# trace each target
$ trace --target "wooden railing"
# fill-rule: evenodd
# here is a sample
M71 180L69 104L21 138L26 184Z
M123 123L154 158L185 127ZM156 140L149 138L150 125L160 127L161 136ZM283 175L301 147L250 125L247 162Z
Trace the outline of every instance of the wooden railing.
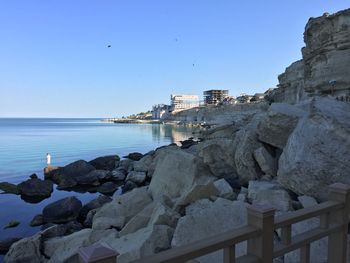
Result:
M201 240L182 247L176 247L142 259L131 262L134 263L159 263L163 262L172 263L182 263L187 261L223 249L224 263L253 263L257 262L264 263L272 263L273 259L284 255L289 252L300 249L300 262L305 263L310 262L310 243L328 236L328 263L346 263L347 236L348 228L350 205L349 199L350 195L350 187L343 184L337 183L329 186L329 201L320 204L313 207L301 209L290 213L275 217L275 210L267 206L251 205L247 207L247 216L248 223L246 226ZM292 237L292 225L294 224L315 217L320 217L320 223L318 227ZM236 258L235 253L235 246L239 243L247 240L247 254L243 256ZM274 231L280 229L280 242L274 242Z

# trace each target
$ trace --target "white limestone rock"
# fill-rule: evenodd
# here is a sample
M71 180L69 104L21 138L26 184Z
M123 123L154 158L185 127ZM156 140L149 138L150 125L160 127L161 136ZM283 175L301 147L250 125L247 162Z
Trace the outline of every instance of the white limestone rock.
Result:
M171 199L178 198L188 191L196 184L205 184L212 180L212 175L207 166L197 157L193 155L176 148L167 147L169 148L162 149L161 153L157 153L156 160L156 165L149 188L149 189L154 200L160 199L164 194Z
M180 218L176 227L173 238L171 243L172 247L183 246L195 241L228 231L242 226L247 223L246 214L246 204L239 201L231 201L226 199L218 198L215 202L211 203L209 207L200 210L191 208L192 212L186 214L186 216ZM202 263L207 262L223 262L223 251L220 251L195 259ZM243 254L245 250L243 242L236 247L236 252L238 256ZM198 204L201 201L197 201Z
M271 206L280 211L288 211L292 209L292 204L291 199L287 191L285 190L279 185L277 183L264 181L250 181L248 188L248 197L253 204L262 204Z
M216 188L218 191L218 196L224 198L232 200L236 198L236 194L234 193L232 188L229 184L225 179L220 179L214 182L215 189Z
M301 119L294 131L289 138L287 143L279 160L278 182L286 188L291 190L299 195L308 195L322 200L327 198L327 186L338 181L350 185L350 104L327 98L315 98L305 104L309 109L308 115Z
M265 147L260 147L254 151L254 157L255 159L258 163L262 171L267 175L274 177L277 175L277 162L275 158L267 151Z
M118 229L122 229L125 224L134 216L150 203L153 202L148 192L147 187L143 187L141 188L136 188L131 191L124 194L115 198L112 202L105 204L95 215L93 219L93 223L92 228L101 230L106 229L113 227Z

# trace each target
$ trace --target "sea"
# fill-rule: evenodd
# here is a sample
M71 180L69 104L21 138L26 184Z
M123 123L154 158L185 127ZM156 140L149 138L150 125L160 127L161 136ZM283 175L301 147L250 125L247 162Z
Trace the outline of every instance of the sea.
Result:
M63 166L80 159L88 161L101 156L116 154L121 157L133 152L145 153L158 147L183 140L192 136L193 130L187 127L167 124L119 124L104 122L100 119L33 118L0 118L0 182L8 182L16 184L28 179L31 174L36 173L39 178L44 178L43 170L46 165L46 154L50 153L52 159L51 164L55 166ZM55 189L50 197L36 204L28 203L16 195L0 193L0 241L12 237L28 237L40 231L40 227L30 227L30 221L35 215L39 214L46 205L52 202L68 196L76 196L83 204L97 197L99 194L68 192ZM17 227L4 229L6 225L13 220L21 222ZM0 263L4 257L0 255Z

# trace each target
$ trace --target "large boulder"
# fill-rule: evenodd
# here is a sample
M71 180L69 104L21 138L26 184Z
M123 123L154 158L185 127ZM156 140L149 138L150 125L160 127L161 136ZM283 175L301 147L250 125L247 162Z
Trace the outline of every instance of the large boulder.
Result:
M235 157L235 151L234 143L232 139L219 138L217 139L213 139L205 141L201 143L197 147L199 151L198 156L203 158L203 162L209 166L212 173L217 177L225 177L229 176L234 177L236 176Z
M328 98L316 98L308 103L309 109L309 114L300 120L297 126L288 141L279 160L278 181L285 187L300 195L308 195L318 198L323 199L327 198L327 186L336 182L341 182L346 184L350 184L350 125L350 104L338 101Z
M153 156L151 154L147 154L138 161L135 161L133 166L135 171L142 172L148 172L152 163L153 159Z
M305 115L304 111L296 107L286 103L273 103L270 107L268 111L268 117L263 119L258 125L257 130L259 140L278 148L283 149L287 142L289 136L297 125L299 118Z
M45 262L44 258L41 253L42 248L41 239L41 234L37 234L33 236L28 238L24 238L13 244L10 248L8 252L5 256L4 261L6 263L17 263L21 262L32 263Z
M158 154L155 159L156 165L149 188L153 198L158 199L165 195L171 198L178 198L184 193L190 190L194 184L204 184L211 180L212 175L208 168L200 158L176 148L168 147Z
M246 214L246 204L239 201L231 201L226 199L218 198L215 202L203 205L198 209L192 208L191 212L180 218L176 227L173 238L171 243L172 247L185 246L193 242L204 239L217 234L224 233L230 230L241 227L247 223ZM223 253L222 250L199 258L197 260L202 263L207 262L223 262ZM239 244L236 248L237 256L242 255L245 251L243 244ZM195 203L190 206L195 206Z
M240 184L243 185L247 184L250 180L254 180L259 178L263 174L253 156L255 150L263 146L258 140L258 137L256 133L257 126L260 121L265 118L265 113L261 113L254 116L250 123L241 129L236 133L234 141L235 153L234 157L236 170L239 180Z
M152 200L148 192L146 187L141 187L120 196L116 197L113 201L106 204L95 214L92 225L93 229L102 230L112 228L122 229L125 224L134 216L139 212L147 205L152 202Z
M156 206L156 202L152 202L146 206L138 213L132 218L129 221L123 228L119 233L120 236L122 236L136 232L138 230L147 226L150 220L152 214Z
M102 207L103 205L112 201L112 198L109 197L104 195L100 195L100 196L92 200L84 205L80 211L79 215L79 219L81 220L85 220L86 216L87 217L88 212L94 209Z
M82 204L80 200L73 196L74 197L67 197L54 202L46 206L43 210L43 219L45 223L64 223L75 220L78 216L81 208L82 208Z
M43 250L45 254L49 259L47 262L53 263L58 262L79 262L77 254L80 247L84 245L84 243L90 235L92 231L91 229L84 229L67 236L63 237L58 237L47 240L44 244L44 248Z
M164 225L153 225L141 229L133 233L124 236L120 238L110 238L102 239L102 241L107 243L111 247L120 254L117 258L117 263L125 263L140 259L151 255L161 251L169 248L172 236L174 231L171 227Z
M111 170L115 169L120 159L121 158L117 155L111 155L107 156L99 157L89 162L89 164L90 164L96 168L98 170L107 170L111 171Z
M268 205L273 207L279 211L288 211L292 209L292 202L289 193L278 184L274 182L262 181L250 181L248 188L248 197L250 201L254 204L262 204Z
M95 167L87 162L83 160L79 160L57 169L45 176L45 178L50 179L51 179L61 186L61 188L66 187L68 188L74 186L75 179L84 176L88 174L92 171L95 170Z
M34 179L29 179L17 185L17 187L21 195L29 197L49 197L53 191L53 183L50 181L46 180Z

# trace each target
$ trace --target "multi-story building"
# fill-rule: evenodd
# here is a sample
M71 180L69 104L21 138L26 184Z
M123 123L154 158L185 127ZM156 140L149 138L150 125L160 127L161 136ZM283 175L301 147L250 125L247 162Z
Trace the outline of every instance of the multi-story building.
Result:
M162 119L166 118L171 111L171 107L170 105L162 104L157 104L152 107L152 118L155 119Z
M199 99L198 95L173 95L172 93L171 98L171 110L177 112L175 111L179 111L192 108L200 106L199 105Z
M207 90L206 92L205 90L203 94L204 98L204 103L207 104L216 105L222 102L228 95L228 90Z

